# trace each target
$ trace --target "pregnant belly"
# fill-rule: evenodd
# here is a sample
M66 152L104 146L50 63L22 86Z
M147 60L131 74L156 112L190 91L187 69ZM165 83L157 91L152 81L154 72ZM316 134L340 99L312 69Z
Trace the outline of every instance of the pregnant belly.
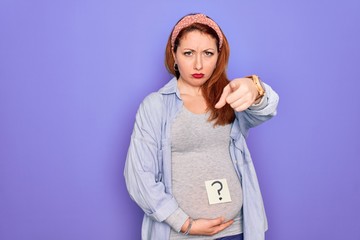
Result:
M205 185L205 180L213 180L211 179L199 179L195 182L188 182L184 181L178 182L175 180L173 180L173 194L179 205L189 216L195 219L200 218L215 218L221 216L228 220L233 219L238 215L242 207L242 191L240 183L236 175L226 177L228 183L231 200L231 202L213 204L209 204L208 196Z

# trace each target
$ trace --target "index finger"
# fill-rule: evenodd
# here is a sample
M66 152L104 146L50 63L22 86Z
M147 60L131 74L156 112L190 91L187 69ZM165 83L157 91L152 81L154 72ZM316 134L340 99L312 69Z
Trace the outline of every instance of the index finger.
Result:
M226 101L226 99L231 92L231 88L229 84L225 86L223 90L222 94L218 102L215 104L215 108L220 109L218 108L222 108L227 102Z

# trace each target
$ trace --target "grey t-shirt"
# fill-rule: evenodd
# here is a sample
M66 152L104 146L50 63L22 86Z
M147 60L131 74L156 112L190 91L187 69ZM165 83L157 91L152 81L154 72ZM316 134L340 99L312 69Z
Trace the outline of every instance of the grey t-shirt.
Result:
M229 149L230 139L230 129L231 125L219 126L214 127L213 122L208 122L209 114L195 114L183 107L176 118L172 126L171 132L172 152L172 178L173 194L179 205L181 210L193 219L202 218L214 218L222 216L227 220L234 219L235 221L232 225L223 231L211 237L199 236L185 236L172 229L170 239L212 239L224 236L236 235L242 232L242 216L241 212L242 204L242 188L230 157ZM209 204L208 196L205 185L205 181L214 180L216 179L226 179L230 191L231 202L214 204ZM179 227L184 223L182 218L177 223L176 214L174 214L166 221L172 225Z

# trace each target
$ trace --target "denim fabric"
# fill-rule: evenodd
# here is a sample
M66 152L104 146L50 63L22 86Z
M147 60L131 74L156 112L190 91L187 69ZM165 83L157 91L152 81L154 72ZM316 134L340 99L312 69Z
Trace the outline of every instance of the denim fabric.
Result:
M217 240L243 240L243 234L239 234L237 235L229 236L216 239Z

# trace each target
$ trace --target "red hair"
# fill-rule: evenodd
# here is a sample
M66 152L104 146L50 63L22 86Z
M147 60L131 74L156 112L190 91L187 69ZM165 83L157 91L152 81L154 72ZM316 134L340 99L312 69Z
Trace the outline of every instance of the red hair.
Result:
M209 121L214 121L214 125L224 125L232 123L235 119L235 115L234 111L229 104L225 104L222 108L218 109L214 107L220 98L224 88L229 82L227 77L226 70L230 53L230 50L228 42L225 36L222 31L223 42L220 50L219 45L219 38L215 30L208 26L203 24L198 23L194 23L187 27L186 27L180 31L175 41L173 50L171 44L171 33L166 46L165 55L165 65L168 71L179 79L180 73L177 71L175 71L174 66L175 61L173 57L172 51L176 52L180 42L183 36L189 32L194 31L199 31L203 33L208 34L216 39L219 53L216 67L212 75L201 87L202 93L207 105L207 108L210 112Z

